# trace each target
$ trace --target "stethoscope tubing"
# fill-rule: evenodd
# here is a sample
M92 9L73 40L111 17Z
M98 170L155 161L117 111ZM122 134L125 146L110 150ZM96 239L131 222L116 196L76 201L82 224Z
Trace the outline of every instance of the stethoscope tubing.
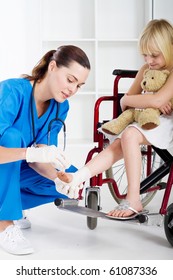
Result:
M49 147L50 143L50 140L52 124L55 122L61 122L63 126L64 140L63 150L65 150L66 146L66 126L64 121L58 117L59 111L60 103L57 102L57 106L56 117L49 122L48 127L48 132L47 130L48 138L47 144ZM35 131L35 127L34 112L34 108L33 110L34 104L34 93L35 87L37 80L35 80L32 88L31 97L31 102L30 106L31 110L31 120L32 130L33 138L33 142L32 146L37 147L37 137Z

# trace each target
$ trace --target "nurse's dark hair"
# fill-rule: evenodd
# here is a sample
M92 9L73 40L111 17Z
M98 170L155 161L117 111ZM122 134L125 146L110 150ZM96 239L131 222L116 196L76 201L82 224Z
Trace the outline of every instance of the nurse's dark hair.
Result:
M55 61L58 68L63 67L61 66L68 67L72 62L76 62L78 63L85 68L90 69L91 68L89 60L86 54L83 50L76 46L70 45L63 45L65 46L61 46L56 50L51 50L46 53L37 64L33 69L31 75L23 75L23 77L24 77L31 81L36 80L40 81L44 78L46 74L48 69L49 63L53 60Z

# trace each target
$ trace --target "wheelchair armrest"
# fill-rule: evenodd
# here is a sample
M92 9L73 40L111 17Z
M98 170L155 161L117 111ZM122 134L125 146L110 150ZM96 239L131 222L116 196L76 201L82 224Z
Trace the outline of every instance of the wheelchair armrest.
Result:
M136 70L132 70L118 69L114 69L112 74L118 76L124 77L125 79L125 77L130 78L134 78L136 75L138 71Z
M119 99L118 98L117 96L103 96L99 98L98 98L95 104L94 111L94 142L98 142L99 140L100 133L98 131L98 125L100 124L99 119L99 111L101 103L105 101L111 101L115 102Z
M94 111L94 142L99 142L101 135L102 134L98 132L98 126L102 125L101 124L99 120L99 112L100 104L104 101L113 101L113 117L111 118L116 118L119 114L120 113L119 106L119 101L123 94L118 92L118 84L120 79L123 78L135 78L136 75L138 71L136 70L130 70L118 69L114 69L113 73L111 74L116 75L114 82L113 95L111 96L105 96L101 97L96 101Z

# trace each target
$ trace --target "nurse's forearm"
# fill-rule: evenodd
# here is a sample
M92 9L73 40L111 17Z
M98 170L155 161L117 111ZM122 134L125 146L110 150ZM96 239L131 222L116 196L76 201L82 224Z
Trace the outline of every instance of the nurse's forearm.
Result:
M8 163L13 162L20 160L25 160L26 158L26 148L8 148L1 146L0 147L0 164ZM54 180L57 176L57 171L51 164L45 163L29 163L30 167L34 169L36 172L45 177L51 180Z
M29 163L29 166L33 169L39 174L44 177L49 178L47 179L54 180L57 176L57 171L51 164L47 163Z
M10 162L14 162L20 160L25 160L26 156L26 148L8 148L1 146L0 147L0 164L8 163Z

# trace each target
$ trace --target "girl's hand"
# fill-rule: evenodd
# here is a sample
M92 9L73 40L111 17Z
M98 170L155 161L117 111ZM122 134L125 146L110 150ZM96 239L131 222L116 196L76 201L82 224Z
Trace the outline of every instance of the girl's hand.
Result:
M172 111L171 102L168 102L167 104L160 107L159 110L160 110L162 114L166 115L170 115Z

